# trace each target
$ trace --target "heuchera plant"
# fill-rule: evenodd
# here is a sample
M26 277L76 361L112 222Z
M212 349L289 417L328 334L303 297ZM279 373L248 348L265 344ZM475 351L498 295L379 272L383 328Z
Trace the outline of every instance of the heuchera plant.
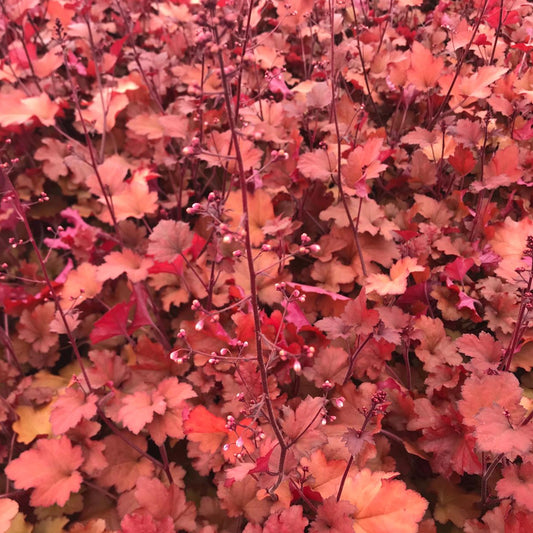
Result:
M200 532L295 533L533 532L533 331L530 321L533 298L533 6L524 0L112 0L5 0L0 9L0 306L1 532L140 533Z

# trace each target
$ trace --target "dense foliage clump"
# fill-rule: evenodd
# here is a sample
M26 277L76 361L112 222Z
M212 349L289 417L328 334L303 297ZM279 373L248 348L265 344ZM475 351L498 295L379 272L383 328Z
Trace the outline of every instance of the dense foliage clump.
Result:
M0 532L147 533L197 532L300 533L528 532L533 530L533 378L532 286L533 282L533 5L519 0L422 1L342 0L159 0L6 0L0 12L0 267L0 382L1 464Z

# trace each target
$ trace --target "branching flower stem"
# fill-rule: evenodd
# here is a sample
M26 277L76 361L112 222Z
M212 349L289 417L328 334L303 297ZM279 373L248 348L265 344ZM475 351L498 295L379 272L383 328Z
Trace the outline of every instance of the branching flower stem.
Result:
M489 62L489 65L493 65L495 56L499 35L500 37L502 27L503 19L503 10L504 0L500 0L499 11L498 25L495 32L494 41Z
M241 60L241 65L243 64L245 55L247 51L248 43L250 39L251 21L252 14L253 10L253 0L250 0L250 4L248 10L244 40L242 45ZM237 121L239 115L242 84L242 77L243 69L240 67L239 71L236 90L235 109L234 116L234 120Z
M450 99L452 94L452 91L458 79L462 67L467 57L471 47L474 41L488 4L488 0L485 0L475 24L470 39L463 52L456 66L453 79L444 98L436 112L428 124L427 129L431 131L439 119Z
M120 233L118 230L118 221L116 217L110 194L105 185L98 169L98 164L94 146L90 137L85 119L83 117L81 105L78 95L78 88L70 72L66 48L64 46L63 37L59 34L60 30L58 27L58 38L63 48L63 56L66 75L71 87L71 94L77 112L79 116L91 161L91 165L94 171L111 218L116 235L120 240ZM106 128L105 121L102 129Z
M366 409L365 418L361 427L358 434L362 435L366 429L370 421L374 415L379 409L382 403L381 399L376 398L377 395L375 395L372 400L370 409ZM341 498L343 490L349 471L353 463L354 458L353 454L348 461L345 469L343 473L337 494L336 502L339 502Z
M331 114L335 127L337 146L337 173L336 180L339 191L339 195L341 199L351 230L354 236L355 243L362 269L363 275L367 278L367 271L357 230L350 212L342 182L341 169L341 138L336 107L336 81L335 58L334 25L334 16L335 12L334 1L330 0L330 22L331 26L330 47L331 79ZM359 210L360 212L362 200L361 198ZM359 223L359 214L357 217L357 223Z
M220 70L221 79L223 86L226 112L237 161L239 185L241 190L243 214L244 241L250 284L250 304L252 308L257 358L267 415L269 421L280 446L280 454L278 470L278 479L275 485L271 488L271 493L278 487L282 480L285 460L288 448L280 428L277 422L270 396L268 382L268 376L263 354L257 287L256 274L253 259L253 253L250 236L249 211L244 163L231 101L231 89L225 71L224 58L220 49L217 54ZM216 26L214 32L218 46L220 46L220 39Z
M6 174L4 169L0 164L0 177L3 182L8 184L11 190L11 200L20 220L23 224L25 228L30 242L35 253L40 266L47 286L49 290L49 294L54 303L57 312L64 326L67 335L87 386L89 392L95 392L91 384L80 352L69 324L51 280L48 274L44 260L40 250L36 242L23 206L17 191L11 180Z
M88 392L95 393L95 390L91 383L77 343L51 279L47 272L45 262L34 236L23 206L16 189L2 166L0 164L0 180L8 185L11 190L10 192L11 200L19 218L25 227L29 241L35 253L43 275L44 279L49 290L49 295L52 300L63 325L86 385ZM97 405L97 412L101 420L108 426L110 430L125 442L129 446L152 462L156 466L162 469L172 484L172 477L169 466L162 463L140 448L126 436L123 433L107 416L99 405Z
M526 288L523 290L518 315L512 335L499 367L499 370L509 371L514 354L516 353L524 333L527 328L527 316L528 312L531 308L531 293L533 286L533 264L529 275Z
M368 78L368 74L364 58L359 35L359 25L356 8L354 0L351 0L352 7L354 15L355 26L354 31L356 39L357 48L359 55L361 63L365 85L368 93L368 97L370 101L378 122L383 126L383 122L375 101L373 98L371 91L370 83ZM332 35L333 33L333 21L332 23ZM334 47L334 40L331 46ZM364 14L365 19L367 14Z
M348 367L343 383L344 386L350 381L353 371L356 359L363 349L373 336L373 332L366 337L366 338L355 350L353 354L350 355L349 363Z
M104 99L104 94L102 80L99 63L97 56L95 44L91 26L90 19L86 13L83 18L87 26L90 47L93 57L96 78L102 111L103 123L104 127L103 128L99 158L99 163L103 163L106 141L106 134L107 130L105 126L107 122L108 108Z

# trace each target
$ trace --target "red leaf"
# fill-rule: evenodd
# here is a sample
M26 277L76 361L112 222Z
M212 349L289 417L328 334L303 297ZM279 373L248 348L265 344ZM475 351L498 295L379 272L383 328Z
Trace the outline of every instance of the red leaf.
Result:
M96 321L90 334L90 339L93 345L118 335L129 335L141 327L154 324L149 314L146 303L148 297L146 291L142 285L135 283L133 291L128 302L124 302L117 304ZM134 311L133 318L130 322L128 318L133 307Z
M474 260L471 258L466 258L458 257L451 263L447 264L444 271L447 276L451 279L457 281L462 281L464 277L468 271L474 264Z
M322 496L319 491L315 491L308 486L304 486L301 492L291 485L291 491L292 499L291 504L296 502L300 500L303 496L305 500L321 503L323 500Z
M135 309L133 318L128 328L128 334L132 333L141 327L149 325L153 325L153 321L150 315L146 304L148 300L148 295L144 286L138 282L133 285L133 292L130 298L130 303L135 303Z
M132 306L131 302L122 302L114 306L93 324L93 329L90 334L90 341L94 344L98 343L118 335L127 335L127 323L129 312Z
M251 470L248 473L252 474L255 473L267 472L268 470L269 461L273 451L274 451L274 448L273 448L263 456L258 458L256 462L256 466Z
M513 140L525 141L530 140L533 136L533 119L531 119L522 126L513 130ZM533 49L533 45L531 48Z
M489 47L492 43L488 40L486 35L484 34L479 34L474 41L473 45L474 44L477 46L483 46L488 45Z

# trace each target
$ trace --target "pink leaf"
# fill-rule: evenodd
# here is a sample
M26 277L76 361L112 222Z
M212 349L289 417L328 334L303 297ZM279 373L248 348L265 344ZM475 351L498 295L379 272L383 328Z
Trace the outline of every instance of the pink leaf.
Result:
M308 520L303 517L303 508L299 505L295 505L270 516L263 527L263 533L304 533L305 528L308 524Z
M526 508L528 511L533 512L533 500L531 496L533 491L533 463L528 461L520 465L509 465L502 470L503 478L498 481L496 485L496 489L500 498L512 497L516 503Z
M322 505L319 506L316 518L311 525L310 533L327 533L331 532L342 533L354 533L354 524L353 515L356 510L355 506L346 501L342 501L337 502L335 497L331 496L323 501Z

